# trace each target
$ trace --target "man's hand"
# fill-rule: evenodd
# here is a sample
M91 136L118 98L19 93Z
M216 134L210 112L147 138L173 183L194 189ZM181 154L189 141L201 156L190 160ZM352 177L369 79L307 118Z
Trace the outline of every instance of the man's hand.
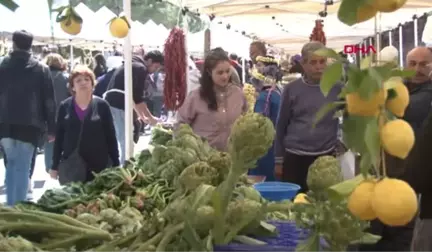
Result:
M274 168L274 173L276 178L280 180L282 179L283 171L283 165L281 164L276 164Z
M51 178L57 180L58 178L58 171L54 170L51 169L49 172Z
M55 141L55 136L53 135L48 135L47 138L48 142L50 143Z

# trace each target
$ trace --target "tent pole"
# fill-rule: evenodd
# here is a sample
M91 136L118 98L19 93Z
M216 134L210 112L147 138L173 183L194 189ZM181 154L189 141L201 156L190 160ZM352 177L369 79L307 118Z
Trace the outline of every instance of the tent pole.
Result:
M127 36L124 40L123 48L125 61L124 66L125 72L124 79L125 85L125 133L125 160L129 160L133 155L134 151L133 132L133 115L132 84L132 56L131 35L130 31ZM124 14L128 21L132 20L131 19L131 0L123 0L123 8Z

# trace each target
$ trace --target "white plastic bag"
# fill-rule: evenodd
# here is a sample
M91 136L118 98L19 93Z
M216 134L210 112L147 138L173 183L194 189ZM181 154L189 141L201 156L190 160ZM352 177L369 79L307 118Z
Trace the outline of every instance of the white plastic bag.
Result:
M59 182L59 180L53 179L52 178L48 178L46 181L45 185L44 186L44 190L54 189L58 188L62 188L62 187Z
M342 170L343 176L345 180L351 179L355 177L355 154L349 150L342 155L338 157Z

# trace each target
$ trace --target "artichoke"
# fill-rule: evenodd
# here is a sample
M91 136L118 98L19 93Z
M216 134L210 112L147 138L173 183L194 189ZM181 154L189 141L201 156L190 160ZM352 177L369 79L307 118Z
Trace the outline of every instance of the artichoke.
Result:
M248 113L237 119L232 127L232 128L228 143L228 149L234 164L233 168L242 170L236 170L241 174L245 173L249 169L255 167L257 160L264 156L272 145L275 137L275 130L273 124L269 119L262 115L257 113Z
M37 251L33 244L27 240L21 237L8 237L6 238L2 238L0 241L0 251L27 251L25 252L33 251Z
M332 156L321 156L315 160L309 168L307 179L307 184L309 189L316 192L324 190L330 187L343 181L343 176L339 160Z
M186 190L194 190L202 184L207 184L211 185L217 183L218 174L217 170L209 165L208 163L204 162L198 162L189 166L182 171L178 179L179 184Z

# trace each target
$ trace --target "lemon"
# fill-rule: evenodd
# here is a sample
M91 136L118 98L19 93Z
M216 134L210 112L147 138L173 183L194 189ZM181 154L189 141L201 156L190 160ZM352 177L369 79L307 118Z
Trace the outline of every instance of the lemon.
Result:
M307 195L303 193L298 193L293 202L296 204L299 203L307 204L309 203L306 199L306 197Z
M411 126L405 121L401 119L397 119L388 122L383 126L380 132L381 143L385 151L389 154L393 156L397 157L401 159L405 159L413 147L414 146L415 138L414 132Z
M418 208L418 202L416 193L406 182L401 180L388 178L385 178L375 185L375 186L371 201L372 209L376 214L378 219L385 224L391 226L403 226L409 223L416 215Z
M346 102L348 114L352 115L363 116L375 116L379 114L380 106L383 106L387 97L387 91L381 90L373 95L370 99L366 100L361 97L358 93L350 93L346 95Z
M408 107L409 103L409 92L407 88L404 83L400 82L400 83L396 85L393 89L396 93L397 96L392 99L388 100L386 104L387 109L396 116L399 117L403 117L406 109Z
M129 26L127 22L127 21L120 17L116 17L118 18L115 18L111 21L109 29L112 36L118 38L125 38L128 34L129 30Z
M377 9L373 6L368 4L364 4L366 5L360 6L357 10L356 24L357 23L359 23L364 22L372 18L377 14Z
M379 11L382 12L387 12L387 13L396 11L402 7L406 4L407 0L375 0L371 2L371 5Z
M355 216L362 220L371 220L376 219L377 216L372 208L371 201L375 186L376 182L371 180L367 180L359 184L354 190L349 197L348 202L348 208L351 213Z
M82 23L76 21L75 19L71 18L70 19L66 19L60 22L61 29L66 33L70 35L76 35L80 33L82 28Z

